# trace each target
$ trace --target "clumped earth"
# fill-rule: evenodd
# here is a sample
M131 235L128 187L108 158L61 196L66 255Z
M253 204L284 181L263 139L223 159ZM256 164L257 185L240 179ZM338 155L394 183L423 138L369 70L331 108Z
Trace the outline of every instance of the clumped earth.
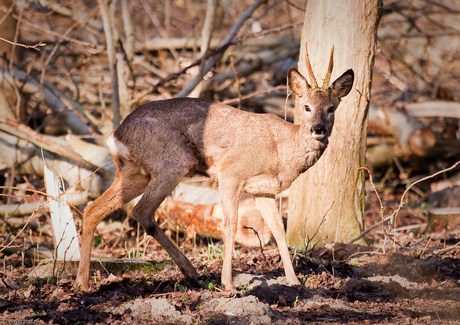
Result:
M73 288L75 276L62 271L58 278L29 278L34 266L28 258L20 259L18 254L4 257L4 266L0 273L0 320L6 323L67 324L293 324L317 323L348 324L460 324L460 249L455 240L441 240L430 237L415 239L413 232L400 235L407 237L411 243L404 246L394 242L389 245L362 246L339 244L302 253L297 252L294 257L295 270L302 282L303 286L290 286L285 282L283 268L275 245L261 248L237 247L234 263L234 282L238 289L232 292L222 291L219 286L222 261L222 247L219 243L195 248L184 245L185 252L199 271L199 283L192 283L184 277L173 263L167 261L158 273L126 273L119 275L98 271L94 273L89 293L76 292ZM157 246L146 259L167 260L165 253Z

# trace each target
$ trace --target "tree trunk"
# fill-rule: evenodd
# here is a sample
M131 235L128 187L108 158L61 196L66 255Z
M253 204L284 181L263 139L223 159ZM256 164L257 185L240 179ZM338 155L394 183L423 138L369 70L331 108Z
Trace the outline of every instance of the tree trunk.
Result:
M323 79L326 73L331 47L335 48L334 68L331 80L334 80L350 67L355 71L355 84L349 95L344 98L337 111L334 129L330 138L329 146L317 163L293 183L290 190L287 238L290 246L302 249L312 245L347 241L359 235L364 226L364 171L359 167L364 166L367 122L372 72L376 42L376 33L380 15L381 0L356 1L340 0L309 0L307 6L302 33L299 66L300 71L307 77L305 62L305 44L308 43L308 51L313 68L318 80ZM295 121L299 122L300 108L296 103Z

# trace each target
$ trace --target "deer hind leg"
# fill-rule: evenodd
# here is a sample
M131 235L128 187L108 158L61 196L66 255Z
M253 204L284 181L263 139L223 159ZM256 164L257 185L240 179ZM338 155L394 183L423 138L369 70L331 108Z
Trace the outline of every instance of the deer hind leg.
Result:
M165 234L154 219L155 212L164 199L169 195L180 181L182 177L186 175L189 169L185 168L182 170L169 170L165 167L158 172L151 174L155 175L150 182L142 198L135 207L133 211L133 216L144 228L148 235L154 237L157 241L169 254L185 275L191 279L196 279L198 275L195 269L187 258L169 238Z
M219 191L222 208L222 222L224 234L224 258L221 279L222 286L227 290L233 290L234 288L232 277L232 257L234 249L234 242L237 229L238 219L238 209L239 197L241 192L237 184L227 184L223 181L219 180Z
M84 211L82 232L81 233L81 256L76 281L76 287L84 290L88 289L91 254L93 238L94 232L97 226L106 216L122 207L126 203L143 193L149 181L149 177L143 175L130 165L126 165L119 169L113 183L95 202L87 206Z
M287 245L283 222L281 217L276 207L275 197L267 197L255 196L255 203L257 207L261 212L262 215L274 237L277 243L283 263L286 277L288 283L295 285L301 285L295 273L290 257Z

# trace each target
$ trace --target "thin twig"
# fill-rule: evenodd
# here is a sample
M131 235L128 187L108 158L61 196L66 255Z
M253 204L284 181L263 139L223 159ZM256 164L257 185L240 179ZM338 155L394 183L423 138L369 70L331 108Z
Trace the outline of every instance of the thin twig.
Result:
M380 208L380 213L383 220L384 217L384 209L382 201L377 190L373 181L372 175L371 171L366 167L364 166L359 168L360 169L366 170L368 172L369 178L370 183L376 195L379 202Z
M449 250L454 248L460 245L460 241L455 244L455 245L447 247L443 249L436 250L432 253L437 254L442 253Z
M255 10L263 4L267 2L267 0L256 0L239 18L235 24L234 24L229 33L223 42L220 48L227 49L231 45L238 32L245 22L251 17ZM184 97L188 95L198 84L202 80L202 76L196 76L191 82L178 93L174 97ZM216 62L222 58L224 50L216 56L211 57L205 65L202 71L203 75L210 71Z
M404 204L404 200L405 196L413 186L424 181L435 177L441 174L445 173L454 169L460 164L460 161L458 161L450 167L447 168L437 172L433 174L422 178L410 184L404 192L401 198L400 203L397 209L393 212L392 217L395 219L400 210L403 206Z
M414 68L404 60L404 59L393 47L389 45L384 41L380 40L379 43L381 47L387 51L398 61L402 64L415 76L426 84L427 82L423 76L421 74L414 70Z
M246 229L250 229L254 232L257 237L259 241L260 249L265 261L265 262L269 262L268 261L263 251L263 246L262 242L258 233L253 227L245 226L243 227Z
M46 46L46 43L40 42L36 44L31 46L29 45L18 43L11 41L8 40L1 37L0 36L0 40L15 46L18 46L23 47L27 49L32 49L39 50L39 47L43 47Z
M221 102L228 105L239 101L243 101L250 98L265 94L269 94L276 91L280 90L284 90L288 87L284 85L280 85L266 90L258 91L252 93L241 97L242 98L237 98L229 99Z
M111 248L106 241L102 235L97 228L95 230L98 235L104 243L106 245L106 249L107 248L114 259L116 258L112 250L111 249Z
M291 251L295 251L293 252L298 253L304 255L315 248L318 242L314 244L312 248L310 249L308 249L309 246L311 242L317 234L322 224L325 222L327 214L328 214L332 207L335 202L334 200L331 205L324 215L323 216L321 221L317 228L315 233L313 234L312 238L308 238L306 243L305 245L306 249L304 250L300 250L295 248L289 247L287 248Z
M158 91L158 89L168 82L169 82L178 78L185 73L190 69L198 65L207 58L219 55L226 51L229 46L237 44L247 39L259 37L272 33L280 32L286 29L298 27L299 23L294 24L278 28L260 32L236 38L228 44L226 43L215 49L207 54L206 57L202 57L198 59L189 65L183 68L178 71L167 76L163 78L153 86L152 92Z
M331 204L331 205L324 215L323 216L321 221L312 237L307 239L306 247L308 248L310 244L318 233L321 226L326 220L326 217L335 202L334 200Z
M410 189L415 185L423 181L427 180L454 169L460 164L460 161L458 161L450 167L437 172L431 175L422 178L410 184L403 194L399 205L397 209L389 216L383 219L379 222L370 227L364 231L358 236L354 238L347 242L347 244L350 244L360 239L372 230L384 223L391 220L392 223L394 223L396 217L399 212L403 206L404 204L404 200L405 196Z
M46 70L54 55L61 44L64 40L65 39L58 39L60 40L56 43L51 52L47 58L42 68L40 83L40 88L43 88L45 78ZM73 29L79 25L79 23L75 23L70 27L67 30L64 34L64 36L68 36ZM42 43L44 44L43 46L46 44Z
M0 252L9 247L19 236L25 229L28 225L30 221L34 216L37 211L41 209L42 206L48 203L48 201L46 201L38 207L35 210L31 215L26 222L24 226L7 245L0 245Z
M125 226L127 223L129 227L129 221L130 215L128 212L127 216L122 224L122 226L120 232L120 233L111 247L114 248L115 248L118 243L123 235L124 235L125 231ZM133 228L129 228L127 231L131 230Z
M103 49L104 48L99 45L95 45L91 42L83 41L68 37L62 35L57 32L50 30L41 25L32 21L37 21L32 18L26 16L27 19L23 21L24 24L32 27L41 32L55 37L62 38L67 41L86 48L90 48L94 50L89 53L96 54L101 53ZM12 14L13 18L18 19L18 15Z
M107 171L101 168L86 160L80 155L69 149L45 137L24 124L20 124L10 120L6 119L0 118L0 130L12 134L21 139L32 142L36 146L44 149L51 152L56 153L66 158L70 159L78 164L83 167L90 170L96 170L102 175L107 177Z

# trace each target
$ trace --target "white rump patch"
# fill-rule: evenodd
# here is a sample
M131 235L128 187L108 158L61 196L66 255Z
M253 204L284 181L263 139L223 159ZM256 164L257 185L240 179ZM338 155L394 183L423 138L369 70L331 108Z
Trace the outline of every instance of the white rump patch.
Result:
M116 154L123 157L127 159L129 159L130 155L129 149L122 143L116 139L112 133L108 138L107 141L107 145L109 149L112 154Z

